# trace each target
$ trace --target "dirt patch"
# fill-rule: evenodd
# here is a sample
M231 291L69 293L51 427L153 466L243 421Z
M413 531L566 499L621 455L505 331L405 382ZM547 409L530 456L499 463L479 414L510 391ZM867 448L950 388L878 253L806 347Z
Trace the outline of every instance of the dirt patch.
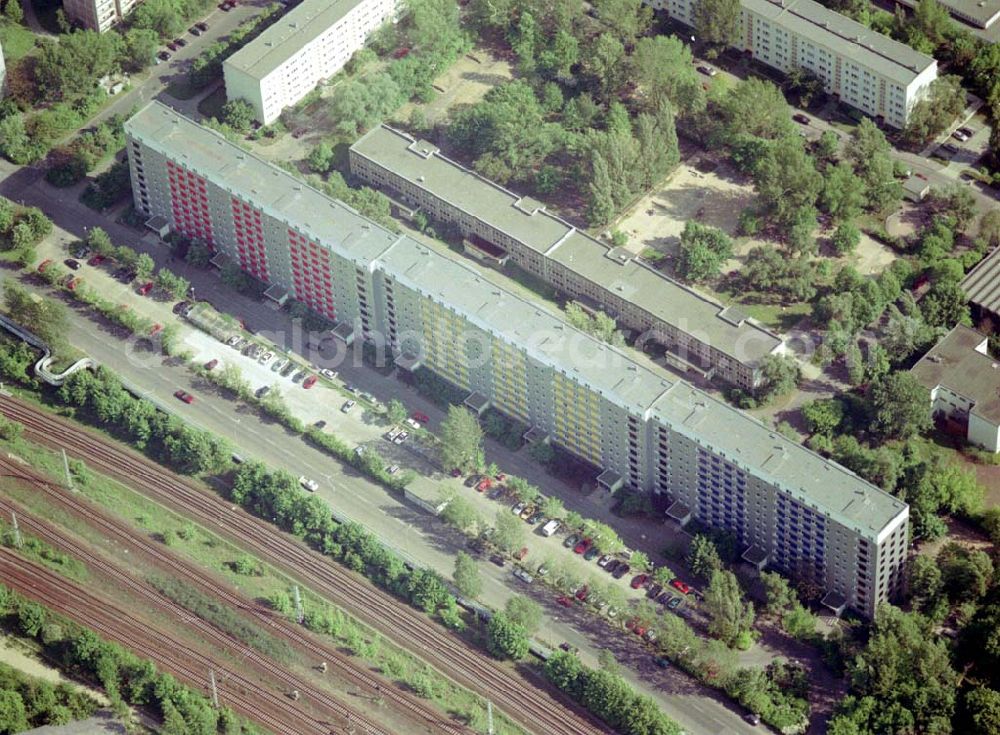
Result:
M476 47L471 53L462 56L433 82L437 96L429 103L407 102L393 116L393 120L400 122L408 121L414 109L422 108L429 124L433 124L445 118L449 110L458 105L477 103L491 89L512 79L513 75L509 62L492 56L486 49Z
M102 692L81 686L75 682L63 676L60 671L39 660L29 644L18 639L5 636L0 638L0 661L28 675L55 685L65 683L85 691L97 700L104 706L109 706L110 702Z

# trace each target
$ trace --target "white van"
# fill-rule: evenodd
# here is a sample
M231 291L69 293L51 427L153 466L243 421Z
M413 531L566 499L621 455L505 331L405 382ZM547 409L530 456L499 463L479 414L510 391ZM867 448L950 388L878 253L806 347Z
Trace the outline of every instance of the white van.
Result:
M559 520L554 519L547 522L542 528L542 534L547 537L550 537L559 530L561 525Z

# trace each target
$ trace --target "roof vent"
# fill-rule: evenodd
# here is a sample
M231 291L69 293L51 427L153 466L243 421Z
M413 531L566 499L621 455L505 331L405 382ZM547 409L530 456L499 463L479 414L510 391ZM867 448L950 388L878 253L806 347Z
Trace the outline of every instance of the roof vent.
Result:
M421 175L417 177L417 181L422 182L424 182L425 178L423 175Z

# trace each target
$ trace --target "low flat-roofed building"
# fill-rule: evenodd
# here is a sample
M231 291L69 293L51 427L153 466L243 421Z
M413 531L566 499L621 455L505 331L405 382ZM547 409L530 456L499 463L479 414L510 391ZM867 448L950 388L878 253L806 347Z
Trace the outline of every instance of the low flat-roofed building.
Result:
M354 53L362 48L369 35L396 15L398 0L304 0L252 41L225 60L223 66L227 99L244 99L253 107L256 119L267 125L277 119L283 109L301 100L323 80L331 77L341 70Z
M910 369L915 378L930 391L931 409L934 415L965 427L967 440L992 452L1000 452L1000 362L988 354L988 337L973 329L958 324Z
M977 28L984 29L990 28L1000 17L1000 0L939 0L939 4L946 9L954 17ZM894 0L900 4L905 6L912 10L919 4L919 0Z
M765 356L783 351L782 339L733 307L726 307L691 288L668 277L621 248L611 248L545 210L543 203L519 196L442 155L437 147L384 125L371 130L350 148L351 172L373 186L418 207L437 220L457 225L471 248L479 239L503 250L516 265L547 282L562 293L606 311L623 326L668 347L667 360L679 368L711 375L748 389L758 383L758 365ZM493 250L488 254L497 262L506 262L506 256Z
M977 316L988 317L992 318L994 322L1000 325L1000 247L991 252L966 275L960 283L962 289Z

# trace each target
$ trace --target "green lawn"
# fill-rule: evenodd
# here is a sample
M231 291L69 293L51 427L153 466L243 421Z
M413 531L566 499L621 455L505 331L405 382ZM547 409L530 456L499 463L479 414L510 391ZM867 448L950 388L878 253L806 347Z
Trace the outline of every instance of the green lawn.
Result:
M3 49L3 56L8 67L31 52L35 44L35 35L24 26L15 25L5 21L0 23L0 43Z

